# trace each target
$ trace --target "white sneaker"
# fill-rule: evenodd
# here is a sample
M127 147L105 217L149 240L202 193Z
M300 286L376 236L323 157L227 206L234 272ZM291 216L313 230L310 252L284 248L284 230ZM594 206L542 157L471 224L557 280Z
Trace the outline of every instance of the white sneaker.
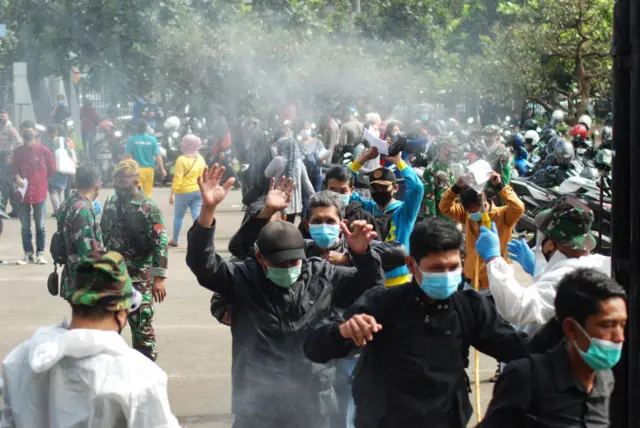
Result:
M34 262L34 259L32 254L25 254L25 257L22 259L17 261L17 264L22 265L26 265Z
M45 265L47 264L47 260L45 258L44 254L40 253L42 254L38 254L35 261L36 264Z

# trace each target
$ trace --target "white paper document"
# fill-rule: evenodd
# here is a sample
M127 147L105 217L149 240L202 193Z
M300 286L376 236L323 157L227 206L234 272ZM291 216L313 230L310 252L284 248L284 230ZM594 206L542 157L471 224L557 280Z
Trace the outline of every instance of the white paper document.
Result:
M379 154L384 155L388 155L389 151L387 143L370 132L369 129L364 129L364 137L371 145L371 146L376 148Z

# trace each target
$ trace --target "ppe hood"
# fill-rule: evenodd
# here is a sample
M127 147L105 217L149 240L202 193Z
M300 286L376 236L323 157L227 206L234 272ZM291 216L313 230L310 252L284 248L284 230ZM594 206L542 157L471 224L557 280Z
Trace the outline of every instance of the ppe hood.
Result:
M68 330L66 321L59 325L44 327L38 330L29 342L28 357L30 367L36 373L42 373L49 370L65 357L80 359L103 353L109 353L115 355L122 354L127 350L127 345L124 340L117 332L88 329L80 329Z

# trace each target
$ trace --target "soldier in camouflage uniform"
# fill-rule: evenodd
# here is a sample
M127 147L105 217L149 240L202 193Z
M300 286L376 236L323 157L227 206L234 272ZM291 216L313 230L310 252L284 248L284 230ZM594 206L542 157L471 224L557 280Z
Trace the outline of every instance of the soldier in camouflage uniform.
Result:
M500 130L496 125L491 125L483 128L483 137L488 153L486 160L491 165L493 170L500 174L503 185L509 185L512 173L514 163L512 153L501 143Z
M445 191L456 183L456 178L450 165L452 153L456 151L457 141L454 137L444 137L437 142L438 155L437 159L426 168L423 174L422 179L425 188L421 213L423 219L436 215L449 219L449 217L441 213L439 209L439 204Z
M161 303L166 295L165 282L168 262L167 249L168 240L162 215L156 203L147 197L139 187L139 165L132 159L125 159L116 166L113 173L115 194L106 201L101 222L105 247L109 250L120 252L126 259L129 274L135 287L143 295L143 301L139 310L129 315L129 323L132 329L133 347L154 361L157 357L155 334L152 324L153 314L153 300Z
M62 287L60 295L65 298L70 299L67 294L74 283L76 269L80 259L95 251L103 251L102 235L94 208L94 202L98 195L102 185L100 171L91 165L83 165L78 168L76 174L76 183L79 189L62 204L57 214L57 230L63 241L67 260L62 273Z

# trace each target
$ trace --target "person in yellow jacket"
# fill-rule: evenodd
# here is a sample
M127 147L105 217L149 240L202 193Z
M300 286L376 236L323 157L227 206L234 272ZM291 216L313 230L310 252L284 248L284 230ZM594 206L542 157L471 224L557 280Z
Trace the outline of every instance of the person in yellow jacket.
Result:
M183 224L183 219L188 208L194 221L199 217L202 204L202 199L197 180L202 175L206 165L204 158L198 153L201 146L201 139L194 135L188 134L183 137L181 141L181 146L182 154L176 161L169 203L175 206L173 233L173 238L168 244L176 248L179 244L180 234Z
M465 229L465 242L466 252L464 266L464 275L473 281L478 255L474 245L480 233L480 228L482 224L482 200L476 191L467 186L466 178L462 175L457 181L455 185L448 189L441 200L439 206L441 213L464 225ZM500 195L506 206L499 207L491 202L484 201L485 209L491 220L496 224L500 240L500 250L503 257L508 261L506 246L511 240L512 229L517 223L525 210L524 204L518 197L512 188L503 184L499 173L493 172L489 181L499 190ZM481 289L489 289L489 284L485 262L480 260L479 283ZM459 196L461 203L456 202Z

